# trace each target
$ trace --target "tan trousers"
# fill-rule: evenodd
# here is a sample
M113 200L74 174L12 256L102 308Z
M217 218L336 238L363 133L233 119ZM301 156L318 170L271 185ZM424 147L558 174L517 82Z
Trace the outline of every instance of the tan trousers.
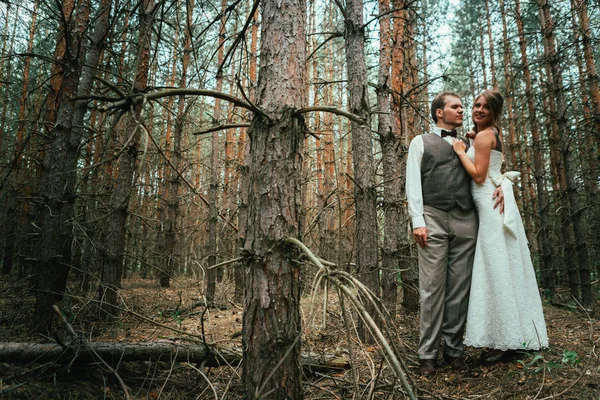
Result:
M418 249L420 306L420 339L418 355L420 359L437 359L438 350L442 337L445 341L444 353L453 357L460 357L464 351L463 336L466 322L472 270L478 226L476 210L464 211L457 207L448 212L431 207L424 206L424 216L428 231L428 247Z

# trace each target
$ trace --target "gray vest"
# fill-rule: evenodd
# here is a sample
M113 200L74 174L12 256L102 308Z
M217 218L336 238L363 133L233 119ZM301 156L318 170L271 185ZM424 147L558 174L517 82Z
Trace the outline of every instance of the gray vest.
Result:
M464 169L458 157L451 146L444 139L433 133L423 134L424 151L421 166L421 173L423 200L424 205L430 206L445 211L449 211L457 206L466 211L473 209L473 201L470 188L471 178ZM465 142L469 148L468 140L461 138Z

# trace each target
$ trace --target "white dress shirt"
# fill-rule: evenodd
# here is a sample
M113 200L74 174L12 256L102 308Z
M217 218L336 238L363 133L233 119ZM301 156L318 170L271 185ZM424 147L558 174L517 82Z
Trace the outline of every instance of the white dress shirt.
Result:
M422 134L414 137L409 146L406 170L406 193L408 204L408 211L412 221L413 230L422 227L427 227L424 219L422 186L421 181L421 165L424 149ZM436 126L431 129L431 132L441 137L441 132L442 128ZM451 147L454 138L450 135L443 138Z

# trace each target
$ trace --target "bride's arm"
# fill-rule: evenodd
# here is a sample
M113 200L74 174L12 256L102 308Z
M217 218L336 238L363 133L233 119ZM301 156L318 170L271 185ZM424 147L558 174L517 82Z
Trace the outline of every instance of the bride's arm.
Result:
M466 146L461 140L454 140L453 147L461 162L466 171L476 183L480 184L485 181L488 173L491 150L495 142L495 135L491 129L485 129L477 134L476 138L473 144L475 151L475 158L474 163L469 159L465 152Z

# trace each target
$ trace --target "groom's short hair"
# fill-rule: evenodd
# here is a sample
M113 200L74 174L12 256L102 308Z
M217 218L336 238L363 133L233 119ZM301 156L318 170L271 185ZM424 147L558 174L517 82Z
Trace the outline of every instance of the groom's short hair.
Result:
M431 115L434 122L437 123L437 119L436 110L439 109L444 109L446 101L446 97L450 96L455 97L460 99L460 95L458 93L451 91L443 91L435 96L434 100L432 101L431 108Z

